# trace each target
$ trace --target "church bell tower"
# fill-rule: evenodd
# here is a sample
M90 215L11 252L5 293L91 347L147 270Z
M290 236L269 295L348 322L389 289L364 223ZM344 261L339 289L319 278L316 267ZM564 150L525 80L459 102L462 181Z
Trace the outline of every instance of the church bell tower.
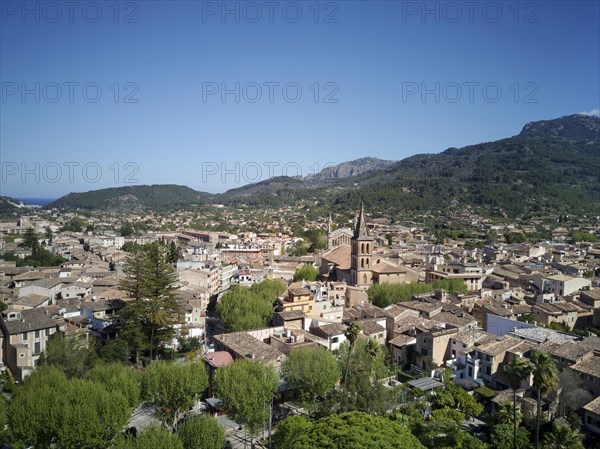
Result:
M354 234L351 240L351 278L353 285L360 287L364 287L368 288L373 283L372 260L373 240L368 234L367 228L364 215L364 206L361 202L361 207L356 220Z

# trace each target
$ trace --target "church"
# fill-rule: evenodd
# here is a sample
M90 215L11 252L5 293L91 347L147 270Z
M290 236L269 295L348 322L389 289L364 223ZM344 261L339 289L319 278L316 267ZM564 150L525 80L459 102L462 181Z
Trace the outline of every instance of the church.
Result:
M368 228L364 211L364 206L362 203L355 220L354 229L343 228L332 231L331 217L329 221L328 250L321 255L320 275L325 279L332 281L344 281L350 286L366 290L373 284L384 283L403 283L414 282L418 280L418 273L407 267L403 267L388 260L377 254L376 242Z

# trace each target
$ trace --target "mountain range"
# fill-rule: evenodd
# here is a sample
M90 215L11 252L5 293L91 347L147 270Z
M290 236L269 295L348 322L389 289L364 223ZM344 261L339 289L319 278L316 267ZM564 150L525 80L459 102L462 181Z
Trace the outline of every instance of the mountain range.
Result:
M325 207L352 209L362 200L373 214L423 213L471 208L485 213L514 216L555 212L577 214L600 214L600 118L578 114L550 120L532 122L525 125L519 134L501 140L448 149L436 154L418 154L399 161L389 161L368 157L325 168L319 173L305 177L276 177L218 194L211 194L176 185L139 185L98 190L82 193L71 193L49 204L47 208L82 209L191 207L213 203L241 206L278 207L306 200Z

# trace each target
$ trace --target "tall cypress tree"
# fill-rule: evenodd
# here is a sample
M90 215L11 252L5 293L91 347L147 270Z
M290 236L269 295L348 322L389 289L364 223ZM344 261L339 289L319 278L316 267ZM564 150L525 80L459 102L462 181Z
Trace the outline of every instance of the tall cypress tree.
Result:
M129 257L124 270L127 277L121 284L121 289L128 292L133 299L123 310L121 314L122 322L122 335L135 350L137 360L141 350L149 349L151 360L155 356L157 347L160 343L169 341L175 333L174 325L181 321L181 312L176 299L176 292L178 288L175 284L177 277L169 260L169 249L158 241L144 246L141 250L134 251Z

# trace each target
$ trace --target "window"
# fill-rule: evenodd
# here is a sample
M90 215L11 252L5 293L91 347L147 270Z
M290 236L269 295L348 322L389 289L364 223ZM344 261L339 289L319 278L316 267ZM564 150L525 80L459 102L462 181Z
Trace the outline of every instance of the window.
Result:
M46 328L48 329L45 329L45 335L47 338L50 334L50 329Z
M41 331L37 330L34 332L35 338L35 339L39 339L40 337L40 332Z
M338 343L339 339L339 337L333 337L331 341L333 342L331 343Z
M34 354L39 354L41 351L41 345L39 341L36 341L34 345Z
M28 332L23 332L22 335L22 341L27 341L28 339Z

